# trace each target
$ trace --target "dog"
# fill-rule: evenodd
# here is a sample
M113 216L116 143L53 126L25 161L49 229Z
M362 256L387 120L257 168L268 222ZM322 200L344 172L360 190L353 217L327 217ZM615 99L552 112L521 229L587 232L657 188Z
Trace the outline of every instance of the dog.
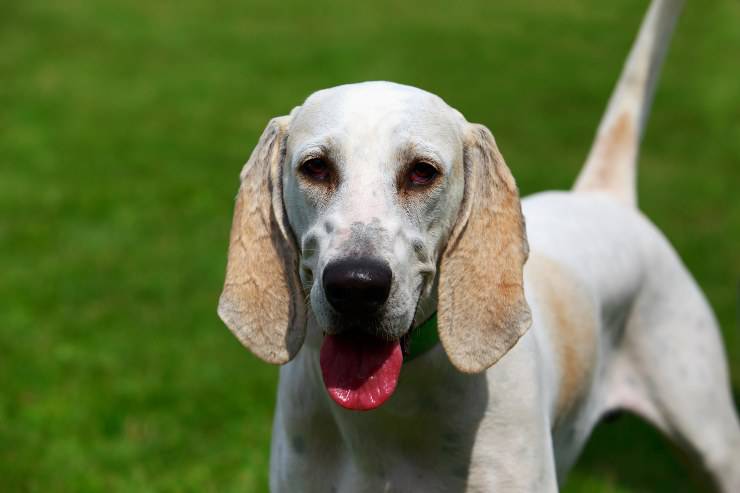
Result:
M587 161L571 191L538 193L520 201L516 185L489 129L469 122L437 96L415 88L384 82L366 82L317 91L288 115L271 120L241 174L230 239L226 277L217 312L236 337L260 359L282 365L271 445L270 487L273 492L464 492L557 492L599 418L615 410L629 410L647 419L694 456L722 492L740 492L740 429L731 396L727 366L718 327L708 302L667 240L637 208L635 179L638 148L664 54L682 2L655 0L650 7L606 111Z

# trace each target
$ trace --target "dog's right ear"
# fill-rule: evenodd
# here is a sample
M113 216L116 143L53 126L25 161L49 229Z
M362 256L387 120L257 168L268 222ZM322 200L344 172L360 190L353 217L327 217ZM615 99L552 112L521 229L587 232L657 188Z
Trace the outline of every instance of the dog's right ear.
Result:
M231 232L225 283L218 305L219 316L241 343L266 362L277 364L286 363L294 357L302 345L305 337L306 309L298 273L298 256L294 238L288 227L282 198L281 175L290 116L271 119L241 173L241 184L236 201Z

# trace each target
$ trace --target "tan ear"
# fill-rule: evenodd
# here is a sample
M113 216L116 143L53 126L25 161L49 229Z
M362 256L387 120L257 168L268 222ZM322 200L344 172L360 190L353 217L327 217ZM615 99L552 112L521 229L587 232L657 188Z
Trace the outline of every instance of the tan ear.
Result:
M491 366L510 350L531 324L530 310L523 293L523 266L529 253L519 197L515 182L501 155L489 130L483 126L472 124L464 143L465 191L458 218L441 258L438 294L438 328L441 342L453 365L463 372L470 373L480 372Z
M231 232L225 283L219 302L218 314L239 341L261 359L271 363L282 364L293 358L302 345L305 335L306 310L298 274L298 257L294 239L288 227L281 194L281 167L284 156L289 116L271 120L241 173L241 184L236 202Z

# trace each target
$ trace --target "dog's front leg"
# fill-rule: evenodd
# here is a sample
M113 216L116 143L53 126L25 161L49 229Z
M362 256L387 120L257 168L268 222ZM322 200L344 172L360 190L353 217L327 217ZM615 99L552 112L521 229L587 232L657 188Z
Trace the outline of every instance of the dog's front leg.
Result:
M270 463L270 489L271 493L320 492L336 491L342 468L346 462L346 454L332 414L329 409L330 403L321 383L318 365L308 349L303 349L293 361L281 367L276 408L272 432Z
M534 329L526 334L511 351L487 372L488 389L488 400L487 411L477 431L467 483L467 492L530 492L534 493L557 492L558 488L548 408L549 398L545 391L543 371Z

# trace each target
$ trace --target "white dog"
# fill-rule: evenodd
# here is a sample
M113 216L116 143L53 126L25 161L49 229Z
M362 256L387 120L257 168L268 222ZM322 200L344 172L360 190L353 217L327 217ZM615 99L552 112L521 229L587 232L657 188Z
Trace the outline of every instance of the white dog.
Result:
M628 409L649 420L693 454L723 492L740 492L740 430L730 394L727 366L716 321L706 300L668 241L635 206L635 166L639 144L660 64L682 2L657 0L650 8L599 129L591 154L572 192L545 192L519 201L516 185L487 128L471 123L437 97L418 89L379 81L319 90L287 116L271 120L242 173L231 235L225 286L218 314L244 345L265 361L284 365L281 369L271 454L270 486L273 491L556 492L599 418L611 410Z

